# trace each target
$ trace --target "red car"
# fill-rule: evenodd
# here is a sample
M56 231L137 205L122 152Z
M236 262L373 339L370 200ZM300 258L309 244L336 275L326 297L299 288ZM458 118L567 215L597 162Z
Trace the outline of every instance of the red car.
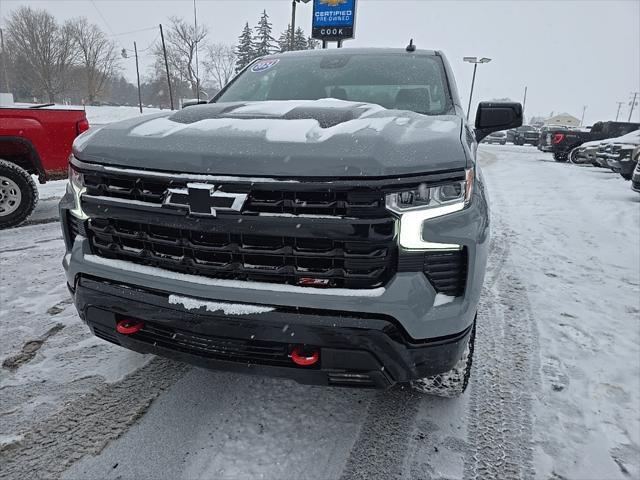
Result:
M66 175L72 144L77 136L88 129L89 125L84 110L67 108L51 105L36 105L34 106L16 106L0 108L0 229L15 226L26 220L33 211L38 201L38 191L32 175L37 175L40 183L44 183L48 180L62 178Z

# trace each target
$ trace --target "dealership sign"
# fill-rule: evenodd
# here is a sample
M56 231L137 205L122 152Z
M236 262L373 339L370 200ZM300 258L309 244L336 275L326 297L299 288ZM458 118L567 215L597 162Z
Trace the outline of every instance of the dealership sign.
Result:
M354 38L354 33L356 6L356 0L314 0L312 31L312 38L325 41L339 41Z

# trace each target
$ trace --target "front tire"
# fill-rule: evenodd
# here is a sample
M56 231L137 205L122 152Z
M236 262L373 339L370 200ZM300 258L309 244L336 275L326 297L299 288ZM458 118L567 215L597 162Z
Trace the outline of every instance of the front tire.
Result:
M419 393L448 398L458 397L464 393L468 385L471 372L474 350L476 327L475 321L468 341L461 359L456 364L453 369L438 375L418 379L411 382L411 387Z
M555 161L560 162L566 162L567 160L567 153L565 152L555 152L553 155Z
M29 217L35 208L38 200L38 192L37 187L30 174L16 164L0 159L0 229L8 228L19 225Z

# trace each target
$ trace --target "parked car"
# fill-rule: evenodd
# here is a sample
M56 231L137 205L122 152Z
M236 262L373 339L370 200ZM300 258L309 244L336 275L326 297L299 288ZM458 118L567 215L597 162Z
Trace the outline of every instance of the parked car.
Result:
M493 132L522 125L522 106L514 103L480 103L474 130L467 124L449 64L441 52L368 49L306 50L266 56L251 63L207 104L113 124L75 142L70 173L70 189L59 204L66 246L63 263L78 312L96 336L133 350L173 357L208 367L247 373L290 377L304 383L382 388L409 381L419 392L451 396L464 392L470 373L477 310L489 245L489 215L486 189L476 161L477 143Z
M596 154L599 146L602 141L598 140L596 141L586 142L572 149L568 156L568 160L572 163L579 164L587 164L595 162Z
M637 161L632 154L634 150L640 145L640 129L626 135L603 143L605 148L601 154L600 150L596 156L600 157L605 165L615 172L620 174L625 180L631 180Z
M636 164L632 177L632 181L631 188L636 192L640 193L640 147L636 147L632 153L632 158L635 158Z
M497 131L499 132L494 132L490 134L482 140L482 143L489 143L487 144L497 143L503 145L507 144L506 143L506 133L502 131Z
M72 143L77 136L89 128L84 110L47 104L45 105L0 107L0 229L18 225L23 222L31 215L38 201L38 189L31 175L37 175L41 184L51 179L64 178L67 172Z
M531 126L522 126L514 130L512 141L516 145L522 145L529 144L535 146L537 146L539 138L538 130Z
M556 161L562 162L567 161L569 153L575 148L586 142L600 140L617 137L624 135L640 128L640 124L636 123L620 122L596 122L590 130L584 129L550 129L546 134L546 143L548 146L548 151L552 152Z

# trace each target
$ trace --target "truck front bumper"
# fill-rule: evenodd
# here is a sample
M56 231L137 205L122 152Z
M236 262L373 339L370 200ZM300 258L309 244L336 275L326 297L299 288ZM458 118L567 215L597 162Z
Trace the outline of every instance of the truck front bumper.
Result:
M386 388L398 383L449 371L461 357L473 326L453 335L417 341L411 339L396 319L383 315L350 313L316 309L275 306L259 313L225 314L221 311L207 311L206 306L186 308L170 299L170 293L131 286L81 275L70 289L81 317L96 336L137 352L157 354L213 369L290 378L302 383L312 384ZM320 355L316 363L304 366L293 363L292 352L297 348ZM131 334L120 333L115 326L122 320L142 322L141 330Z

